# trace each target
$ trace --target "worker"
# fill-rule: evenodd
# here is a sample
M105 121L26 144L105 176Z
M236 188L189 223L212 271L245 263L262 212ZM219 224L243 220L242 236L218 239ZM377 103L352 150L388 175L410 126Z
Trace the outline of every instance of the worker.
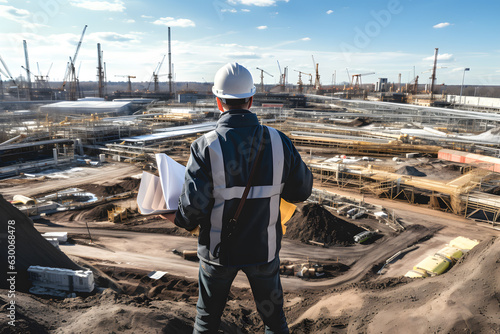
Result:
M275 129L260 124L256 115L250 111L256 89L250 71L236 62L221 67L215 75L212 91L216 97L218 108L222 114L214 131L209 132L197 139L191 146L191 154L186 167L185 180L179 202L179 208L175 216L175 224L192 232L199 230L198 244L199 270L199 296L193 333L217 333L230 288L235 277L240 270L245 273L251 286L257 309L265 325L266 333L289 333L288 327L283 308L283 294L279 273L279 254L282 235L279 206L281 198L290 202L298 202L306 200L311 195L313 176L288 137ZM244 193L248 186L249 190L245 200ZM235 220L237 210L241 212Z

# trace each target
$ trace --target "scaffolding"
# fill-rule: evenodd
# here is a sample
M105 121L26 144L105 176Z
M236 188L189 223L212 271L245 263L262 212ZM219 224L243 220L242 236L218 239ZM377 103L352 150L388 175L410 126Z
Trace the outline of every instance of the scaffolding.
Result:
M461 176L449 182L430 180L406 175L402 175L380 170L376 170L371 167L367 168L360 166L352 166L348 169L343 163L329 164L318 164L310 163L309 167L320 183L340 188L347 188L362 194L371 194L378 197L394 200L403 200L411 204L428 204L431 208L441 210L470 218L486 221L496 226L500 217L500 196L479 191L483 180L490 179L500 180L500 174L477 168L473 169Z

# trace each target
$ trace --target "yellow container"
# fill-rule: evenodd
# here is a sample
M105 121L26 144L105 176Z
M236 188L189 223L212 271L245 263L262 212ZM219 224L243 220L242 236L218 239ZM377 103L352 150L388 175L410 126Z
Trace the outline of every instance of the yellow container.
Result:
M429 276L426 271L419 269L414 269L409 271L403 276L407 277L412 278L424 278L429 277Z
M478 244L479 244L479 241L470 239L460 236L450 241L449 246L457 248L461 250L465 250L466 251L470 250Z
M449 261L446 260L442 258L434 256L429 256L423 260L419 263L413 268L414 270L419 269L426 271L430 276L440 275L441 274L447 270L450 265Z
M454 247L448 246L436 252L435 256L438 256L443 257L450 260L450 261L455 262L459 260L463 255L463 252L459 249Z

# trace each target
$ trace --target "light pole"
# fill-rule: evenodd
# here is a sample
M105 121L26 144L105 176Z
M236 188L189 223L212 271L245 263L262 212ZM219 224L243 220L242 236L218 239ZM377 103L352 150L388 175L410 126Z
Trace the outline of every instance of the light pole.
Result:
M465 73L466 71L470 71L470 68L464 68L463 75L462 83L460 93L460 103L462 103L462 97L463 89L464 81Z

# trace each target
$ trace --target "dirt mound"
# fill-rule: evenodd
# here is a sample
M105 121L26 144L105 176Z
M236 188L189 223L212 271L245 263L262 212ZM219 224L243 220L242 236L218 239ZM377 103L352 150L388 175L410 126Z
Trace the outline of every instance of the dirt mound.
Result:
M331 327L337 327L339 333L398 333L405 332L404 328L411 328L414 333L500 333L499 307L500 275L500 268L498 264L500 256L500 238L491 237L481 243L469 252L448 272L439 276L423 279L389 278L376 282L363 282L352 285L351 289L342 288L338 292L334 289L329 293L325 290L324 297L319 302L308 309L291 325L291 333L310 333L314 331L326 332ZM350 301L348 312L338 312L346 302ZM373 291L383 289L383 294L377 294Z
M98 221L103 219L107 219L108 215L108 210L111 210L115 208L115 204L108 203L106 204L99 205L85 212L85 219L91 221Z
M118 194L130 191L138 190L140 183L140 179L131 178L127 177L120 182L115 184L109 185L103 184L105 185L95 184L81 185L78 187L94 194L99 197L104 197Z
M17 272L16 283L16 290L21 291L25 291L30 285L27 276L27 270L29 266L34 265L62 268L77 270L81 268L71 260L62 252L47 242L34 227L32 221L0 195L0 261L7 266L8 260L8 240L15 240L14 249L11 248L11 254L14 250L15 261L13 269L9 270ZM6 288L7 282L6 280L7 270L1 270L0 279L0 288ZM9 235L12 238L8 239Z
M311 240L329 245L348 245L354 243L353 236L365 230L336 216L335 216L319 204L310 203L303 206L301 210L296 212L287 224L287 229L285 237L295 240L299 240L305 242Z
M395 171L398 174L414 176L423 177L427 175L414 167L412 166L404 166Z

